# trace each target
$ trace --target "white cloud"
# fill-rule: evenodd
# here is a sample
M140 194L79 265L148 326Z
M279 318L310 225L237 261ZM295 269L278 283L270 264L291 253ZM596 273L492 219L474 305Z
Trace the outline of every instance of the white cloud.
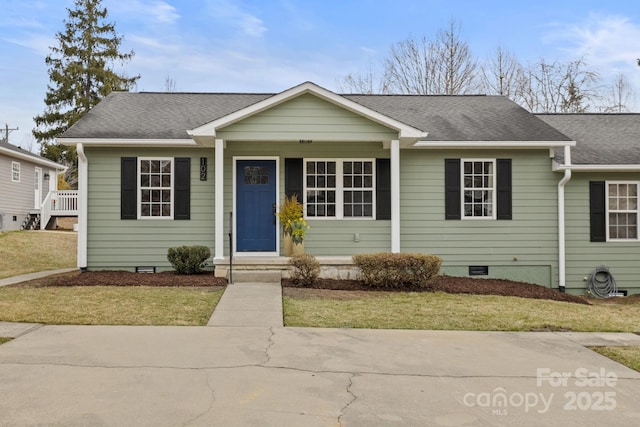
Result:
M589 68L599 73L603 85L610 86L619 74L624 74L636 93L640 93L640 70L637 64L637 60L640 56L640 47L637 42L640 38L640 25L634 22L630 18L619 15L605 15L592 13L585 20L568 24L554 24L553 28L543 40L551 46L557 46L557 50L563 55L565 60L584 59Z
M635 60L640 53L637 42L640 38L640 27L628 18L621 16L604 16L592 14L585 22L571 25L567 28L565 36L570 45L568 49L578 56L585 56L591 64L628 68L624 65L635 65Z
M43 58L51 53L50 47L57 44L55 37L36 33L29 33L25 34L22 34L20 38L9 37L2 39L8 42L27 49L36 55Z
M176 8L167 2L160 0L129 0L127 1L115 1L108 8L110 15L112 11L120 15L126 15L139 17L142 22L154 24L175 24L181 17Z
M252 14L246 11L239 5L235 2L227 0L208 0L208 8L212 16L217 19L223 20L240 29L243 34L254 37L261 37L267 30L263 20Z

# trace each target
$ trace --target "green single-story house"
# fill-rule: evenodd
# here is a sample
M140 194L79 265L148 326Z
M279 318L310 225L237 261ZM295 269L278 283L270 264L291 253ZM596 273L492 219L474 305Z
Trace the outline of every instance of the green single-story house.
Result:
M67 131L57 142L76 146L79 159L79 225L78 262L80 269L170 270L166 255L169 247L202 244L211 248L217 274L222 274L230 255L237 259L276 259L282 254L281 227L274 213L286 195L296 194L304 205L305 217L311 228L305 240L305 250L323 260L381 251L431 253L443 258L443 274L514 279L583 294L587 286L585 277L600 266L607 266L621 288L631 293L640 293L640 243L637 230L638 208L640 115L534 115L502 96L340 95L308 82L275 94L235 93L112 93Z

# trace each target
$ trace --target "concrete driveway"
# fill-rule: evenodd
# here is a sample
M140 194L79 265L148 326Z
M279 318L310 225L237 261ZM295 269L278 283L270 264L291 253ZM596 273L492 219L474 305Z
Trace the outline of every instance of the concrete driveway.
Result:
M640 426L640 374L587 350L583 345L640 338L631 334L599 334L522 333L239 327L131 327L109 326L46 326L35 328L0 347L0 426L490 426L582 426L589 425Z

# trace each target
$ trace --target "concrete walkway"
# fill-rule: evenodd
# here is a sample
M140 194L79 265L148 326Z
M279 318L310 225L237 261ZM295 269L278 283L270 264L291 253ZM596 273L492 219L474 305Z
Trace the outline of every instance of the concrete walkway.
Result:
M227 286L225 291L209 321L207 326L261 327L269 328L274 327L283 327L282 293L280 283L235 283Z
M0 280L0 287L5 286L16 284L20 283L53 275L62 274L78 270L78 268L69 268L65 269L53 270L44 271L33 273L1 279Z

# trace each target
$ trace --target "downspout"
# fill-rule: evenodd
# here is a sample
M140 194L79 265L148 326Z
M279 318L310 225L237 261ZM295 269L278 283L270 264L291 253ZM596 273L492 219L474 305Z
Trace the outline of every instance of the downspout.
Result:
M88 215L88 161L84 151L83 143L76 144L76 150L78 158L78 226L77 263L78 268L82 271L86 271L87 267L87 237Z
M565 232L565 186L572 176L571 165L571 154L569 146L564 146L564 160L565 166L563 178L558 182L558 233L559 255L559 291L563 293L566 291L566 261Z

